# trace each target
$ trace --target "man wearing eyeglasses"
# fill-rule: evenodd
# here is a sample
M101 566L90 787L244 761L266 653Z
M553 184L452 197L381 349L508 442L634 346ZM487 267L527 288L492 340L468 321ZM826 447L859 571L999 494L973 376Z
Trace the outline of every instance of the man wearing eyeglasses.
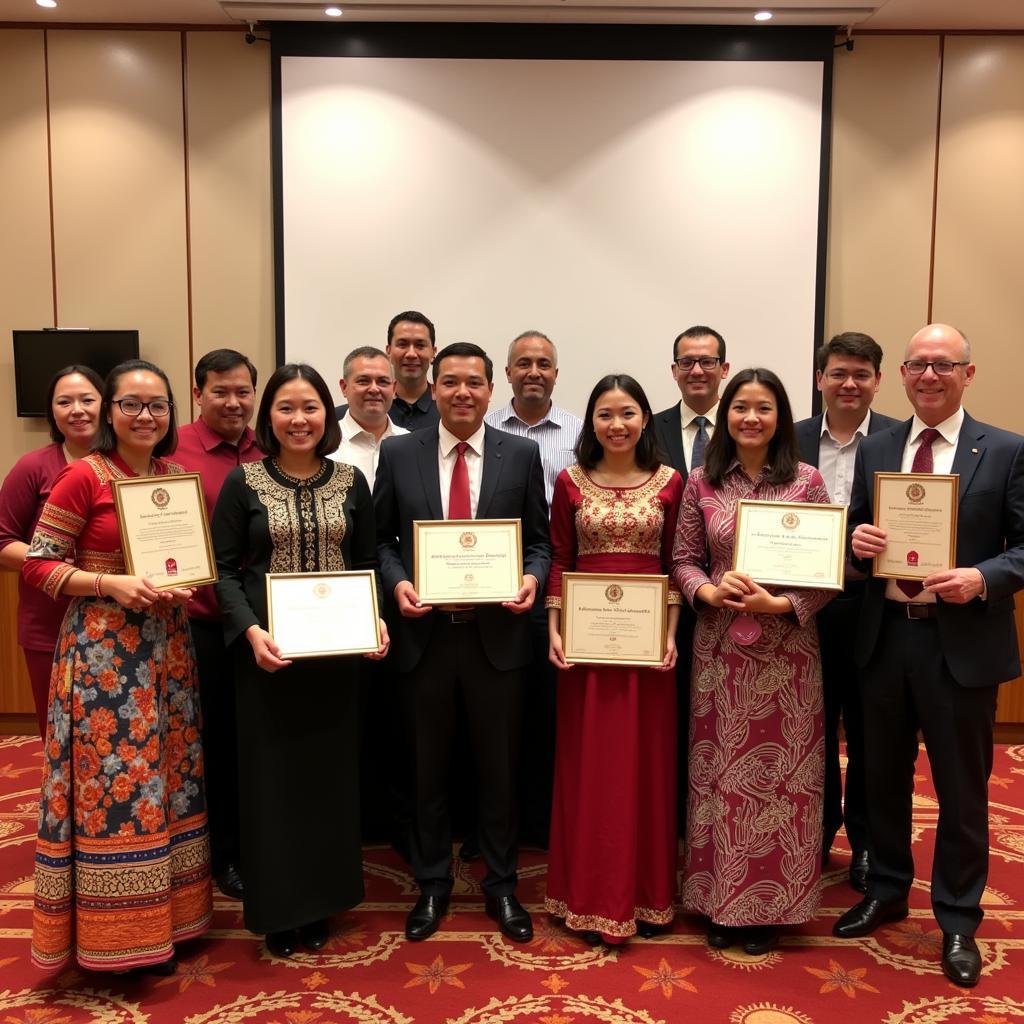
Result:
M939 809L931 882L931 906L943 933L942 970L956 985L971 986L978 981L982 962L973 936L982 918L980 903L988 873L988 783L998 685L1021 674L1014 614L1014 594L1024 587L1024 437L976 421L962 407L962 396L976 374L967 339L954 327L933 323L912 336L900 374L915 414L910 420L862 440L857 454L850 513L852 554L870 573L873 557L887 549L887 533L874 525L874 476L879 471L953 474L960 476L955 567L933 573L920 582L869 577L853 654L861 669L865 727L865 770L870 859L867 896L838 920L832 931L842 938L867 935L886 922L904 919L914 872L911 838L911 815L918 728L928 751Z
M653 422L660 449L685 482L691 468L702 466L706 445L715 428L719 402L719 390L730 366L726 361L726 344L722 335L711 327L696 324L682 332L673 342L671 372L681 394L681 401L656 415ZM685 837L687 801L687 742L689 725L691 650L695 619L693 611L684 603L677 628L676 645L680 653L676 666L678 729L677 826L679 836Z
M817 615L822 664L825 710L825 764L822 857L825 864L838 828L844 824L852 852L849 873L851 887L865 893L868 865L867 830L864 803L863 726L858 672L850 657L850 642L856 631L864 584L864 575L855 571L847 573L845 592ZM816 384L824 402L824 412L795 424L801 460L819 468L834 503L849 504L856 452L864 436L898 425L896 420L870 409L881 380L882 349L874 339L863 333L847 332L835 336L816 350ZM839 756L839 724L842 717L847 747L846 793L844 798Z

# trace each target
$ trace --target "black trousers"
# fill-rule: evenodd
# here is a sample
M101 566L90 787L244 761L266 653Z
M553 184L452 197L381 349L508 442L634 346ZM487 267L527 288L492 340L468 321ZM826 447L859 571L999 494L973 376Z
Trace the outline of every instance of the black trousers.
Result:
M845 823L847 836L854 852L867 849L867 831L864 772L864 725L860 673L852 657L863 591L858 587L855 591L842 594L817 615L823 677L825 726L825 753L823 849L828 851L839 828ZM848 758L844 799L840 760L839 727L841 718L845 732Z
M225 648L222 623L190 618L190 627L196 653L203 724L202 731L212 870L215 876L230 864L241 865L239 829L239 787L234 664L231 656Z
M455 623L438 611L432 638L415 670L398 676L407 735L412 736L412 867L419 886L425 895L446 895L451 889L452 844L450 808L451 762L455 743L457 706L462 704L473 754L478 794L478 833L481 852L488 869L482 885L486 893L497 897L515 892L518 833L516 786L521 720L522 670L502 671L495 669L487 658L475 621Z
M888 601L876 649L863 674L867 811L870 859L868 896L886 901L906 897L915 875L911 844L913 777L918 748L917 731L921 730L929 757L939 809L931 882L933 914L944 932L973 935L983 916L980 903L988 873L988 781L993 761L993 731L998 687L969 688L959 685L950 674L941 653L937 620L910 621L897 603Z

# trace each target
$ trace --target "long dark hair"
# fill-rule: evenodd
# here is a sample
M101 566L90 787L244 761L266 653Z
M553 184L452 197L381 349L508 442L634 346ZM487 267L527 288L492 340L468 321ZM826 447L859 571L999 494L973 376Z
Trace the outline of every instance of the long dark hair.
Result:
M62 444L65 440L64 434L60 430L57 425L52 406L57 386L61 379L72 374L78 374L84 377L95 389L98 395L102 396L104 385L103 381L97 373L90 367L78 364L72 364L61 369L52 377L47 388L45 404L46 418L49 425L51 438L55 443Z
M655 470L663 460L659 451L654 428L652 409L645 393L640 384L631 376L624 374L609 374L597 382L590 395L582 427L575 450L577 461L584 469L593 469L603 457L603 448L597 438L593 423L594 410L600 397L608 391L621 390L636 402L647 420L636 446L635 455L637 466L645 470Z
M172 388L165 372L153 363L140 359L131 359L118 364L108 373L103 386L99 428L95 446L95 450L105 453L115 451L117 444L117 438L108 417L111 413L112 401L120 377L133 371L143 371L152 373L159 377L165 385L170 406L167 432L154 447L152 454L157 457L173 453L177 446L176 412Z
M315 454L322 458L336 451L341 441L341 432L338 421L334 415L334 404L329 389L321 375L312 366L302 363L288 363L275 370L265 387L257 414L255 429L256 444L269 456L280 455L280 443L273 431L270 414L277 391L284 385L296 379L306 380L313 386L325 411L325 425L324 434L316 446Z
M783 384L774 372L765 368L748 368L738 372L729 381L721 397L716 427L707 445L704 462L704 474L710 485L720 486L736 454L736 444L727 427L728 411L739 388L750 383L761 384L773 393L777 409L777 427L768 447L765 480L776 485L790 482L795 479L799 460L799 451L794 429L794 423L791 406Z

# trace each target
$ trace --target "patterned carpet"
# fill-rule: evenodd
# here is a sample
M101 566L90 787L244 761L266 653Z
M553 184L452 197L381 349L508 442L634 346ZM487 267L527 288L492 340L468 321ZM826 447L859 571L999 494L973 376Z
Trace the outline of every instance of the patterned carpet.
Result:
M348 1024L651 1024L682 1021L721 1024L823 1024L835 1022L1010 1024L1024 1018L1024 746L998 748L991 788L992 863L979 942L985 963L981 984L968 992L946 982L939 969L941 936L930 913L926 881L915 882L909 919L861 940L842 942L830 936L832 920L856 898L846 884L847 855L834 852L821 913L814 923L787 935L780 949L762 957L708 950L698 920L681 915L671 935L636 941L616 953L589 948L537 912L534 942L520 947L501 939L484 915L477 879L481 867L460 868L450 915L439 933L425 943L409 944L403 937L404 915L414 898L414 886L402 863L390 849L366 848L367 902L332 922L332 938L325 950L286 961L271 958L260 939L243 930L239 905L217 895L213 928L207 937L180 949L177 975L131 981L72 969L55 979L41 979L28 958L39 744L34 738L5 738L0 747L0 1024ZM919 880L927 877L937 811L923 751L919 765L914 835ZM532 910L540 905L545 886L545 856L527 851L523 858L519 895Z

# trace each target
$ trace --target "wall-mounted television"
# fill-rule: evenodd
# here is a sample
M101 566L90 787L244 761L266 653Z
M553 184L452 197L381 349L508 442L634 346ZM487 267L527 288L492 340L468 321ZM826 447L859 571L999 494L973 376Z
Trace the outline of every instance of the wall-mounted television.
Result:
M67 365L78 364L89 366L103 378L118 362L139 357L139 331L135 330L44 329L40 330L13 330L13 345L17 413L18 417L42 417L46 415L45 400L47 387L54 374Z

